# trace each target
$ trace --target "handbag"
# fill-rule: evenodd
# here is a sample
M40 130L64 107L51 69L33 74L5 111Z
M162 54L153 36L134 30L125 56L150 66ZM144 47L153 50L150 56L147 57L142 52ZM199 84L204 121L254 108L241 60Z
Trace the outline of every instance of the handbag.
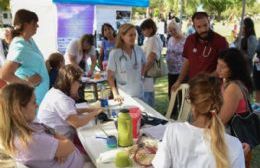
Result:
M145 76L148 77L156 78L161 77L168 74L168 71L166 63L163 58L161 54L159 60L155 59L155 61L153 63L152 67L147 71ZM157 39L160 44L161 42L161 41L159 37L157 38L155 39Z
M142 126L146 124L155 126L160 124L164 125L169 122L166 120L151 116L149 116L146 112L142 112L141 125Z
M260 118L258 113L253 112L249 101L243 89L240 84L240 87L244 97L246 98L247 102L247 112L242 114L235 113L231 120L230 125L231 131L231 135L235 136L236 137L243 143L248 143L250 146L252 148L260 144Z
M161 77L167 74L168 72L167 73L167 68L166 64L163 59L161 55L159 60L155 60L151 68L147 71L146 75L147 77L151 77L156 78Z

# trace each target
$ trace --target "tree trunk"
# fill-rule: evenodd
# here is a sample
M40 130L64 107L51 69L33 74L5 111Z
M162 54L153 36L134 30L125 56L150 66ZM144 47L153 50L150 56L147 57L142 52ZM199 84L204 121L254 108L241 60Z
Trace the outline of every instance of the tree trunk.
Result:
M242 11L240 23L240 27L238 39L239 49L240 47L242 35L243 21L245 13L246 1L247 0L243 0L242 3Z

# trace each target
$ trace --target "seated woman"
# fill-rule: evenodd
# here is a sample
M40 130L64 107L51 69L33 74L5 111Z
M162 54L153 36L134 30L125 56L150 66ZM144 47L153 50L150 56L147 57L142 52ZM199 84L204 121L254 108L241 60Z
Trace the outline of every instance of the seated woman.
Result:
M221 110L220 117L224 124L224 125L228 126L229 121L230 121L235 113L243 115L247 115L247 103L248 93L253 92L253 86L249 71L249 68L245 59L245 58L239 50L234 48L232 48L224 51L219 55L217 67L217 73L220 78L223 79L223 83L222 88L224 101L223 106ZM247 144L243 143L245 154L249 152L250 148Z
M0 145L7 154L12 156L16 161L21 162L28 167L39 168L64 168L75 167L82 168L84 161L80 152L75 147L71 141L63 136L58 134L52 129L42 124L34 123L37 106L33 88L24 84L15 83L6 86L1 90L0 97L0 134Z
M253 92L253 86L249 71L249 67L248 67L244 57L238 49L232 48L224 51L219 55L217 67L217 73L220 78L223 79L223 91L224 103L220 115L220 117L226 126L236 112L240 114L247 112L247 100L245 96L248 96L248 92Z
M188 95L188 98L192 106L192 111L193 121L191 125L187 122L181 123L173 123L168 126L165 132L163 140L159 145L156 155L153 161L153 166L156 168L167 168L174 167L178 168L183 167L205 167L228 168L245 168L242 146L238 139L227 134L225 134L225 130L220 118L217 116L220 112L223 102L221 90L221 85L218 79L205 74L200 74L189 82L190 87Z
M90 121L94 119L98 114L102 112L102 109L95 109L89 108L81 109L77 109L75 105L75 101L78 97L78 90L80 86L80 79L82 75L82 70L74 65L69 64L61 68L60 69L55 83L53 87L48 91L39 107L39 111L37 117L40 122L45 124L54 129L61 134L67 137L67 138L74 139L76 134L75 129L82 126L86 125ZM87 115L82 115L80 114L87 112Z

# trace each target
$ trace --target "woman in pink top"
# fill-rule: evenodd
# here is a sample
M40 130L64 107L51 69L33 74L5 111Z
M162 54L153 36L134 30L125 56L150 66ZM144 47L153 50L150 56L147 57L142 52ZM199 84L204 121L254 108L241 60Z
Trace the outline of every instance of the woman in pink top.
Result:
M224 124L228 123L235 113L245 113L247 110L247 100L244 96L243 94L247 94L245 96L248 96L248 91L250 94L253 90L253 87L248 68L245 58L239 50L234 48L232 48L224 51L219 55L217 67L217 73L220 78L223 79L223 91L224 103L220 116Z
M246 61L244 56L239 50L234 48L231 48L224 51L219 55L217 67L217 73L220 78L223 79L223 93L224 103L221 110L220 117L226 126L232 118L235 113L238 113L242 115L246 115L247 109L247 99L249 95L248 93L252 93L253 89L253 85L250 77L249 68ZM250 148L248 144L243 143L244 151L245 155L249 152Z
M42 124L36 123L34 122L37 106L34 93L34 88L24 84L15 83L6 86L1 90L0 95L0 145L4 152L13 157L17 161L31 168L83 168L84 160L80 153L70 140L61 135L57 134L54 130Z

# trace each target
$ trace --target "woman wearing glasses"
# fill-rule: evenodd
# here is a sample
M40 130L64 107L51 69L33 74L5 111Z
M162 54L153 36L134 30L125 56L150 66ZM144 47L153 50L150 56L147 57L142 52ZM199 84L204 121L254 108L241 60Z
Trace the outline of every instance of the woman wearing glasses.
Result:
M145 56L143 50L139 46L135 45L136 35L136 30L134 25L130 24L125 24L120 27L119 32L117 36L115 47L110 53L108 63L108 81L113 93L114 99L116 101L123 102L123 97L119 95L118 88L119 88L131 96L136 97L143 99L143 83L142 79L143 69L145 62ZM114 84L116 79L116 85Z

